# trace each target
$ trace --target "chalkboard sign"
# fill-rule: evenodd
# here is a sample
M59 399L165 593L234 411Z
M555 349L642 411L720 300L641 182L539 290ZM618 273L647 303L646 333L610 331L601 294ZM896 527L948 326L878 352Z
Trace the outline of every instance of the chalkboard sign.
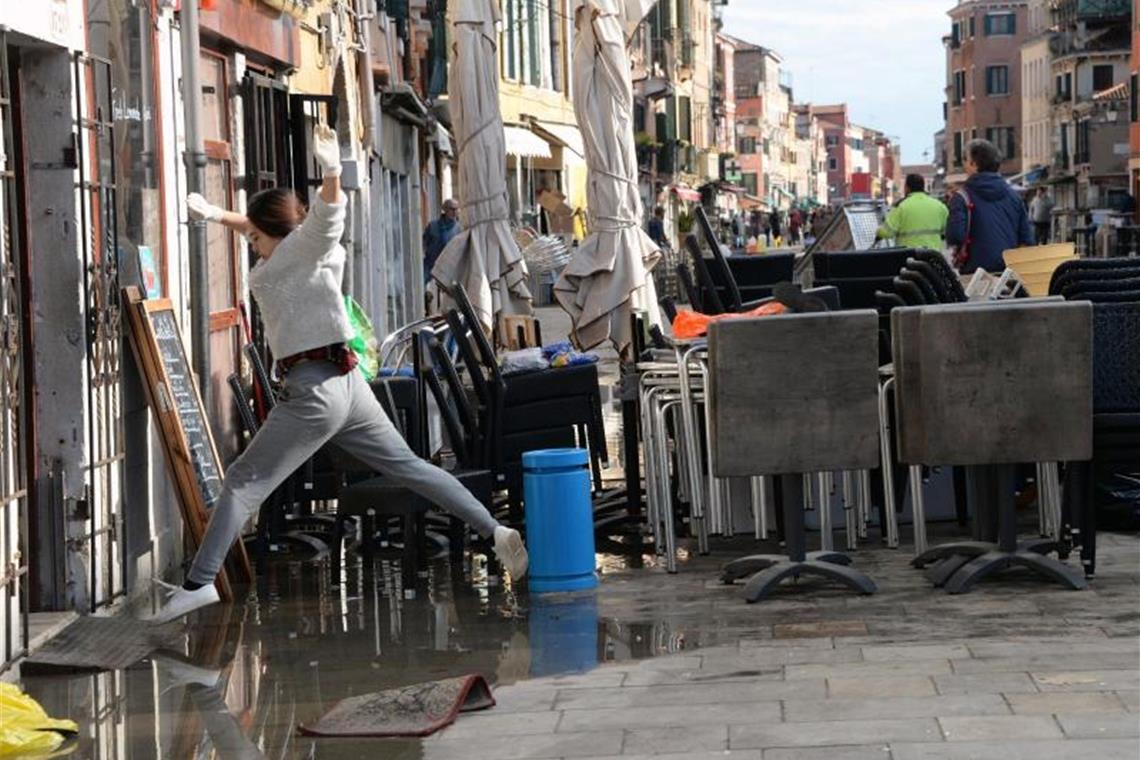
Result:
M194 548L199 545L205 533L209 510L216 505L222 489L223 473L198 389L186 353L172 303L166 299L144 300L138 287L124 288L124 300L128 305L129 335L151 407L158 422L165 454L178 495L183 518ZM233 599L227 573L244 583L252 580L252 572L243 544L239 541L228 556L226 568L218 577L218 590L223 599Z
M177 412L188 447L196 482L201 493L206 510L213 508L220 494L222 483L222 476L196 386L190 373L190 369L173 311L150 311L150 319L168 383L165 388L168 393L164 400Z

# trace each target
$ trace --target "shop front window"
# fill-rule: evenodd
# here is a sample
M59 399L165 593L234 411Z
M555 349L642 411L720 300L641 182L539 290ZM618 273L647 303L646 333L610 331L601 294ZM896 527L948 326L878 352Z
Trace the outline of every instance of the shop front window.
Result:
M114 157L116 172L117 229L120 261L123 268L124 285L137 283L140 274L152 292L165 288L164 277L161 185L161 150L158 135L156 96L156 57L154 47L154 22L149 3L136 3L131 0L99 0L88 4L87 26L90 52L111 62L111 97L114 127Z

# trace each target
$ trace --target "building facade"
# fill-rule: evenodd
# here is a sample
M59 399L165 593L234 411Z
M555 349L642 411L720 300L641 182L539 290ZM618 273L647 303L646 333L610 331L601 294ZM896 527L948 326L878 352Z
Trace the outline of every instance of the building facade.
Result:
M1054 86L1051 62L1052 56L1052 25L1051 0L1030 0L1027 10L1027 22L1026 37L1021 46L1021 65L1022 87L1021 98L1022 122L1021 158L1023 172L1029 172L1050 165L1053 159L1053 132L1051 116L1054 94Z
M438 207L449 165L447 132L429 106L441 72L430 38L441 4L390 4L382 12L369 0L218 0L201 6L199 38L183 38L182 10L170 2L46 0L0 7L0 327L0 429L7 431L0 467L0 567L16 569L15 581L0 585L0 670L25 651L30 615L53 611L92 612L140 592L183 562L183 522L138 371L126 340L121 289L129 284L171 301L193 366L208 357L208 376L198 379L223 467L235 458L247 440L230 381L249 387L253 371L247 347L269 360L248 285L252 254L240 236L211 224L201 253L208 279L202 291L189 276L197 244L189 234L183 200L192 179L185 162L189 119L196 121L205 144L201 191L213 204L240 209L257 190L283 185L306 197L319 183L308 139L317 119L334 126L340 139L350 216L342 241L349 255L343 288L366 308L380 334L420 316L423 311L421 229ZM202 88L188 101L186 60L194 66ZM189 327L201 319L209 328L201 348Z
M952 32L944 38L947 63L946 109L947 171L951 181L963 179L965 147L971 139L984 138L995 144L1004 156L1000 171L1006 175L1016 175L1022 171L1022 84L1021 47L1027 37L1028 3L1024 0L962 0L949 11Z
M712 4L695 0L656 3L636 30L629 44L634 92L634 126L638 149L639 173L643 204L647 214L658 205L664 209L666 233L675 251L691 228L696 205L704 205L708 211L716 211L720 190L716 183L722 178L717 125L723 118L723 101L718 96L717 76L725 74L716 62L716 36L719 25L718 10Z
M1132 26L1129 0L1057 0L1052 7L1054 30L1051 67L1055 94L1051 111L1055 151L1048 180L1054 187L1056 223L1062 236L1086 224L1091 210L1125 209L1130 185L1128 173L1129 131L1123 115L1129 111L1129 87Z
M558 191L572 208L584 209L586 205L586 174L585 151L574 113L572 72L573 32L570 0L553 0L549 3L538 3L526 0L506 0L503 4L503 25L500 37L500 103L507 139L508 163L508 187L513 189L511 204L513 222L533 228L537 232L550 232L551 221L544 214L538 200L543 191Z

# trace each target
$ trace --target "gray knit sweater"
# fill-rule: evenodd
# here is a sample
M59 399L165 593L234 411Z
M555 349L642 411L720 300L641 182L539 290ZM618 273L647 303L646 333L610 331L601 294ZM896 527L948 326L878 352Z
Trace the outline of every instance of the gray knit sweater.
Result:
M348 340L354 335L344 304L341 286L347 253L339 242L345 226L346 199L342 192L333 204L316 199L303 223L280 242L270 258L259 262L249 273L250 288L264 319L267 340L275 358L280 359L308 350Z

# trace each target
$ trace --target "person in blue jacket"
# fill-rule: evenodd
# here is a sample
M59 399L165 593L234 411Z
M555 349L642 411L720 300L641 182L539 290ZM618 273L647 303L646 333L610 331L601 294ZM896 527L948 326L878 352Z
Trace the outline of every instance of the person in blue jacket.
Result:
M968 176L964 186L951 197L946 233L947 243L957 249L955 260L963 274L970 274L980 268L993 273L1005 270L1004 251L1021 246L1034 245L1034 235L1025 205L1010 185L999 173L1001 154L993 144L985 140L977 139L967 143L965 165Z

